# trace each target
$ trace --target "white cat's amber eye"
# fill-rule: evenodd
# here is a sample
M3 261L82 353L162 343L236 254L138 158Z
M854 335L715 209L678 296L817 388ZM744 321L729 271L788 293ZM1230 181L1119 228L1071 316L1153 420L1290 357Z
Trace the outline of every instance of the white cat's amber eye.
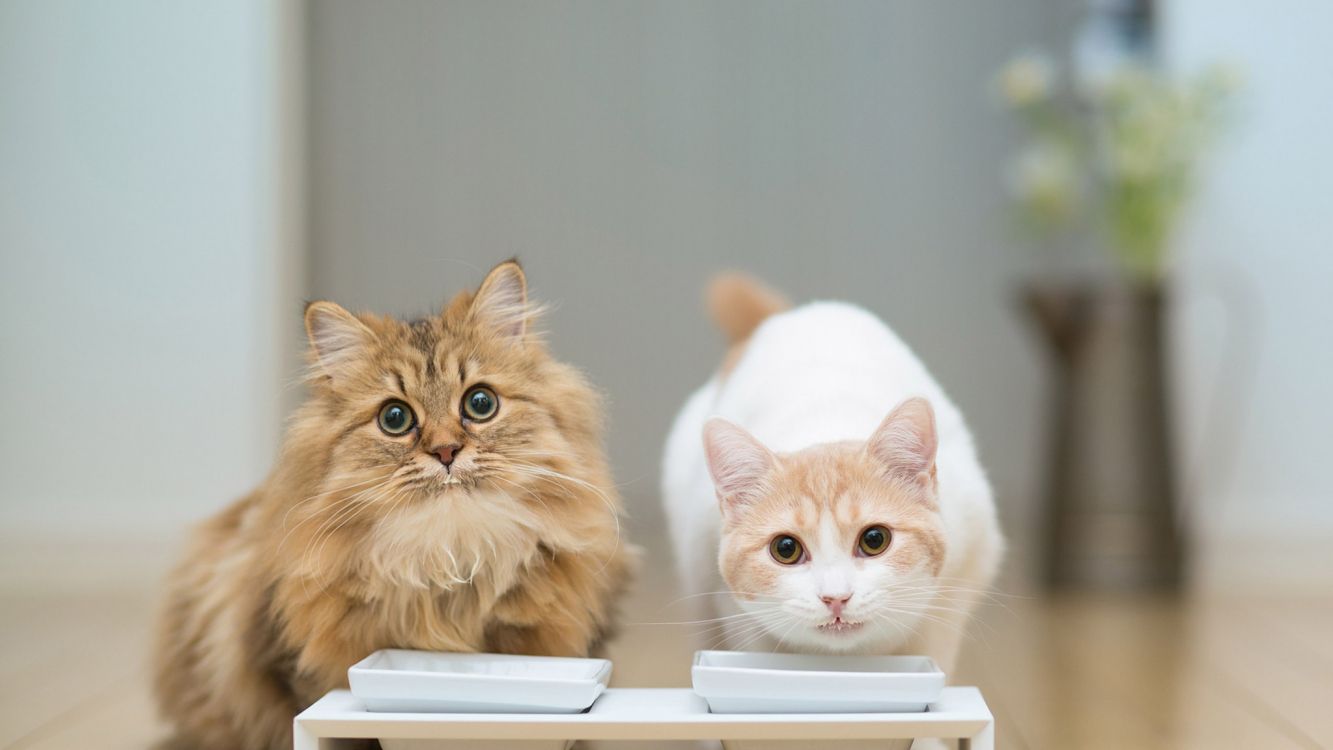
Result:
M892 536L889 529L880 525L874 525L862 531L858 544L858 548L862 554L873 557L882 553L888 548Z
M475 386L466 393L462 402L462 409L465 416L470 420L476 422L483 422L493 418L498 411L499 405L498 396L489 388L485 386Z
M795 537L788 535L778 535L770 542L769 551L774 560L784 565L793 565L801 561L804 556L803 546Z
M415 415L408 404L398 400L389 400L381 407L377 419L378 425L383 432L392 436L400 436L409 432L416 424Z

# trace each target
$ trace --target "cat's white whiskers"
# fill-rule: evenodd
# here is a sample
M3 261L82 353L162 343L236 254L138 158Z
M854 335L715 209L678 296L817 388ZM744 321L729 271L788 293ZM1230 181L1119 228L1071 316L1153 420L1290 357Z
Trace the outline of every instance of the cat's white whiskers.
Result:
M351 522L367 508L385 499L390 491L401 493L406 489L401 487L395 488L382 487L379 491L365 498L355 502L324 526L321 534L317 535L312 543L313 553L307 561L316 563L322 558L324 549L329 541L344 527Z
M770 627L768 623L762 622L759 626L754 634L744 640L740 643L732 647L734 650L741 651L745 650L754 644L760 641L770 633Z
M802 624L800 620L793 618L791 622L781 635L778 635L771 651L776 652L781 648L786 648L786 637L792 634L793 631Z
M1030 599L1034 597L999 591L989 587L982 587L932 583L928 586L899 585L894 587L894 591L915 592L922 591L966 597L975 597L978 601L1000 606L1009 609L1005 599ZM936 579L936 581L959 580L957 579Z
M370 483L387 479L393 476L394 470L389 473L316 493L288 507L280 523L279 528L288 530L275 550L275 554L280 551L292 533L302 525L317 517L322 513L327 512L328 508L321 509L304 518L294 526L288 529L287 523L292 513L303 506L319 498L347 491ZM395 464L387 463L365 468L368 470L387 467Z
M531 489L509 479L494 475L487 478L519 492L523 493L541 506L544 514L549 520L550 516L550 508L542 496Z
M590 482L535 464L524 462L512 461L506 466L515 473L524 474L535 479L556 483L567 482L583 488L601 500L615 525L615 544L597 572L598 576L603 573L623 546L620 513L615 504L605 491Z
M303 566L308 563L311 550L319 541L327 529L331 528L346 513L358 507L361 498L369 494L377 492L387 486L392 479L392 474L381 482L359 491L341 499L327 509L311 515L315 517L321 514L327 514L315 531L302 557Z
M616 519L618 530L619 526L619 513L604 490L591 482L536 464L515 461L510 463L509 467L518 471L526 470L534 478L543 478L556 482L567 482L583 488L593 494L605 503L612 516Z
M888 618L882 618L879 622L887 623L892 626L899 635L901 642L905 643L918 635L918 631L911 624L903 622L899 619L890 617Z
M361 480L345 485L324 490L313 494L291 505L284 516L284 522L289 514L308 502L321 497L350 489L373 481L388 475L382 475ZM395 466L398 462L386 462L386 463L357 468L362 471L370 471Z
M405 488L395 495L392 503L386 512L386 516L397 511L399 507L412 493Z
M734 649L734 644L753 633L765 628L766 624L762 619L744 622L724 624L720 624L700 631L696 637L711 637L713 645L723 645Z
M393 489L384 487L389 483L387 479L384 484L376 485L373 489L377 490L367 501L354 501L332 519L322 524L312 541L308 545L302 557L302 566L305 571L312 571L322 557L325 545L340 529ZM320 577L318 595L326 593L328 583L326 579ZM306 586L306 577L302 577L303 590ZM368 491L361 491L357 496L362 496Z
M398 476L403 467L394 471L380 483L351 495L340 503L341 509L319 526L303 557L305 569L310 570L310 563L318 561L327 542L342 528L357 517L365 509L381 502L390 492L397 490L392 497L396 500L399 494L412 492L412 486L401 484L396 488L388 486ZM321 584L322 591L325 584Z
M920 590L916 591L903 591L899 588L895 587L888 599L889 604L947 614L955 614L970 622L978 622L989 628L975 611L976 607L966 602L956 602L950 593L941 594L933 591ZM983 606L996 605L1008 612L1012 612L1002 601L982 600L977 603ZM971 594L981 590L971 590Z
M775 623L760 622L749 628L734 629L728 633L728 649L737 651L744 650L770 636Z
M907 616L943 627L963 638L970 637L962 624L941 616L915 610L902 609L891 607L882 607L874 613L880 615L898 615ZM901 622L901 618L889 617L884 618L890 622Z
M330 513L317 529L314 536L317 540L327 529L337 523L343 514L358 506L364 498L375 494L389 485L394 478L392 474L376 484L341 499L330 508L337 508L336 512Z
M572 454L560 452L553 453L545 452L528 452L511 450L504 453L505 457L510 459L517 458L535 458L558 459L576 463L581 460L579 456ZM624 488L643 478L641 477L623 482L613 482L608 486L618 489ZM544 466L540 464L533 464L522 462L526 465L555 470L553 466Z

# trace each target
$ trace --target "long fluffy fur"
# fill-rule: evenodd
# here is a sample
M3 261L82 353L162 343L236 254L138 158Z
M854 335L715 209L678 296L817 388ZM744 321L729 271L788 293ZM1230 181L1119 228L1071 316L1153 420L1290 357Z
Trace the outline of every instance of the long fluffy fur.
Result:
M290 748L292 716L328 690L346 685L346 668L376 649L388 647L583 656L597 648L612 626L613 602L627 578L632 558L618 536L621 506L604 457L600 400L578 371L555 360L527 328L531 315L521 269L513 262L496 267L476 294L462 292L438 315L411 322L365 314L355 316L328 302L313 303L306 312L311 341L311 396L293 419L275 470L259 488L202 525L170 581L160 627L155 686L159 705L180 736L177 744L211 750ZM390 437L376 426L380 406L390 397L410 403L420 423L414 436ZM484 423L467 422L459 412L463 393L479 382L493 388L501 402L497 417ZM463 444L450 474L429 451L442 440Z

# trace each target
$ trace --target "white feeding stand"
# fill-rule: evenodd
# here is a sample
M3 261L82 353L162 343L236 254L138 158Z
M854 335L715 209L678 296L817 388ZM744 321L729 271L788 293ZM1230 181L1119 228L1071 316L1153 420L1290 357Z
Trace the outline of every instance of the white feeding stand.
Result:
M533 747L583 740L653 741L690 740L756 741L760 743L789 741L806 742L882 740L890 747L891 741L919 738L959 739L960 750L994 750L994 719L979 691L973 687L946 687L926 712L909 713L777 714L711 714L704 699L688 688L663 689L607 688L585 714L552 714L371 713L347 690L332 691L294 719L294 750L341 750L348 740L376 738L405 741L403 747L425 747L438 741L466 741L457 746L482 747L495 743L531 742Z

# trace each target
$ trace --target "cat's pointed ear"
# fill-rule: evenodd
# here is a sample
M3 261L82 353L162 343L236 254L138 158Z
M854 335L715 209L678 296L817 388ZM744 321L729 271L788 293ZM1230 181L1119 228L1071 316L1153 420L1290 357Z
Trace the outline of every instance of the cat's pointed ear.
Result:
M707 463L719 499L725 512L753 501L757 497L767 475L775 463L775 457L771 451L744 429L724 419L714 417L704 425L703 438Z
M314 360L323 374L333 377L351 362L360 359L374 338L373 332L350 312L335 303L327 301L316 301L308 304L305 311L305 324Z
M526 334L528 322L535 312L528 303L525 273L515 259L498 264L486 277L471 303L471 315L478 324L486 326L503 336L519 340Z
M870 454L883 464L889 475L905 482L933 487L936 475L935 461L938 442L933 409L925 398L914 397L903 401L887 416L869 439L867 447Z

